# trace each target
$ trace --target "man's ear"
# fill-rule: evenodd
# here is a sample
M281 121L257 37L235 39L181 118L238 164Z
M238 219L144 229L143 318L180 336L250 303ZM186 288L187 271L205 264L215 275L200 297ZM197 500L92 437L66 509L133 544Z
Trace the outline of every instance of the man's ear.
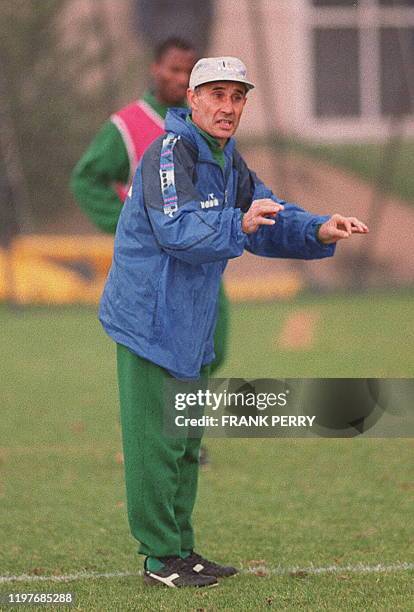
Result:
M197 107L197 95L194 90L193 90L189 88L187 90L187 97L188 105L192 111L194 108L196 111Z

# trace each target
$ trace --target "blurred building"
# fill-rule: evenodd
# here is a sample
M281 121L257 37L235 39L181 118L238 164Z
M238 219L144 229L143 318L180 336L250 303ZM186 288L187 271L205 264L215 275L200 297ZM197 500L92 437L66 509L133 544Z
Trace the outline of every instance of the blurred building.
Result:
M124 78L118 78L117 87L111 86L114 107L141 91L147 82L148 55L155 44L168 36L179 35L190 39L202 54L239 56L246 62L251 78L259 85L249 96L249 100L239 134L248 137L269 136L271 132L297 135L303 138L334 141L381 140L388 136L391 116L401 117L404 135L414 135L414 0L199 0L70 0L65 18L66 25L68 12L79 19L88 17L96 26L96 42L102 42L102 32L107 32L112 43L111 62L118 76L125 74L121 67L132 60L138 68L132 81L125 85Z
M405 134L414 134L414 0L254 0L217 0L211 52L215 54L236 54L243 58L259 88L253 93L241 132L264 135L269 129L269 115L277 130L319 140L372 140L386 137L389 130L389 118L396 115L403 119Z
M209 42L211 24L213 16L214 0L204 0L198 2L193 0L135 0L138 32L144 34L145 40L152 49L167 38L174 36L184 38L193 44L199 54L204 55Z

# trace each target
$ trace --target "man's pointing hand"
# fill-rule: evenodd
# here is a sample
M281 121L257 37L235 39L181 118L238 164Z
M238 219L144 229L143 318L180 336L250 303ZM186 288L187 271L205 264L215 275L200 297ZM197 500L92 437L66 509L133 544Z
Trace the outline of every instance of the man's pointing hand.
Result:
M320 226L318 233L318 239L325 244L335 243L342 239L349 238L353 233L365 234L369 232L367 225L354 217L345 217L339 214L334 214L330 219Z
M276 221L274 219L279 212L284 209L284 206L276 203L270 199L261 199L253 201L253 202L247 213L244 214L242 222L242 229L244 233L251 234L257 231L261 225L274 225Z

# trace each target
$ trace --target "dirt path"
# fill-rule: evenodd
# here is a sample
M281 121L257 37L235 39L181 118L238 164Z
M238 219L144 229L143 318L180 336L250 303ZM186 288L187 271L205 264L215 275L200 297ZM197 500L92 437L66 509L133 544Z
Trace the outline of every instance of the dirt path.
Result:
M285 321L280 334L276 341L277 348L285 350L304 350L312 348L316 333L316 327L320 318L320 314L319 310L301 309L290 314Z

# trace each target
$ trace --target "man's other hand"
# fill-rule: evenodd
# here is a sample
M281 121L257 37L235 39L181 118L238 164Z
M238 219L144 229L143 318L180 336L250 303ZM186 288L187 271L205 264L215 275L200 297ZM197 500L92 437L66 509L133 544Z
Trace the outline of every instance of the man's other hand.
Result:
M274 219L279 212L284 209L284 206L274 202L273 200L265 198L267 199L260 199L253 201L253 202L247 213L244 214L242 222L242 229L244 233L249 234L255 233L261 225L274 225L276 221Z
M319 227L318 236L319 241L325 244L335 243L342 239L348 238L353 234L365 234L369 232L367 225L354 217L345 217L339 214L334 214L331 218Z

